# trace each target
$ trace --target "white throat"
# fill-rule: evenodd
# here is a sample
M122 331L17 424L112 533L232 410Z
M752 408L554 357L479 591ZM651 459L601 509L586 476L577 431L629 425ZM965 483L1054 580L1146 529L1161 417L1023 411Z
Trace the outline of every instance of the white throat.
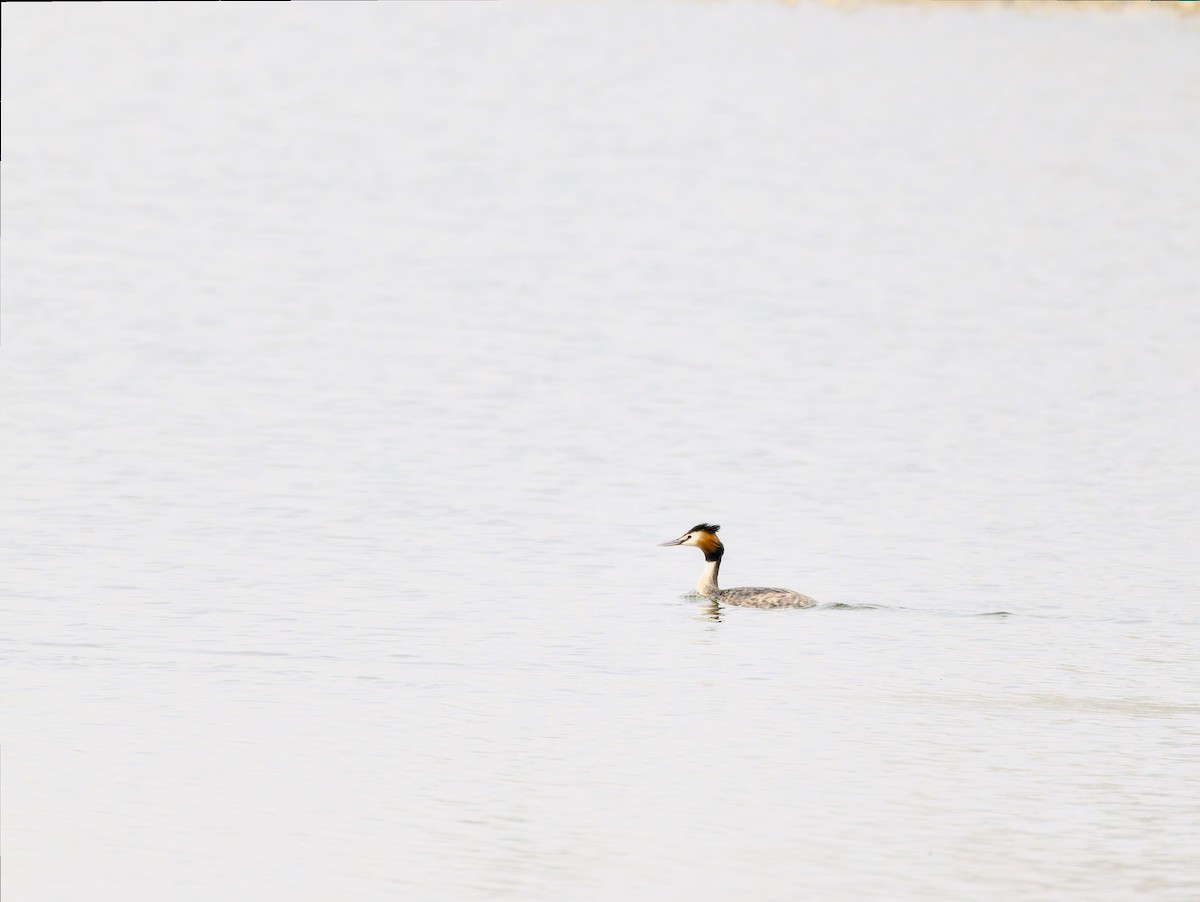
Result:
M700 579L696 587L697 594L711 598L716 596L719 591L718 582L718 573L721 561L719 559L711 561L706 561L704 570Z

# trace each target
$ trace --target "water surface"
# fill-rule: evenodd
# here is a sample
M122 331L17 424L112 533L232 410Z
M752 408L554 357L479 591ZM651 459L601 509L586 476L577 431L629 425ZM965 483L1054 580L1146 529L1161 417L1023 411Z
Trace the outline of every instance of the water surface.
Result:
M5 7L4 568L5 881L14 899L215 899L1193 899L1200 895L1197 445L1198 33L1184 16L883 6L847 12L812 3L519 3ZM723 524L726 584L788 585L825 603L809 612L710 611L686 596L702 565L694 550L653 547L701 519Z

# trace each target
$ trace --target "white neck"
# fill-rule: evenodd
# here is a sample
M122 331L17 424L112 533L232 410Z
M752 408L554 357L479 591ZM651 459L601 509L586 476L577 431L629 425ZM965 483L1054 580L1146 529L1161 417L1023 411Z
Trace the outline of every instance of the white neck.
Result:
M718 585L718 573L721 561L719 559L712 561L706 561L704 570L700 579L696 587L697 594L708 597L715 597L719 590Z

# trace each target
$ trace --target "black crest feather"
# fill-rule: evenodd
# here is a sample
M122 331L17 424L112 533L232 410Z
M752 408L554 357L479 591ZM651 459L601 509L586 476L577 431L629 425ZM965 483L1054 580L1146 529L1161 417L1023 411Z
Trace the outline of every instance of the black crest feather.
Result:
M705 523L700 523L687 530L690 532L704 531L715 535L719 530L721 526Z

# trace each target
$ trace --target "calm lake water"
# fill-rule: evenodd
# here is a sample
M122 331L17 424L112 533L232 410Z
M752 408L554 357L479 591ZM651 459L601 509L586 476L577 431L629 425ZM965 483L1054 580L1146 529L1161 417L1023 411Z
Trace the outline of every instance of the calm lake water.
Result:
M1169 11L1040 14L1003 7L667 2L136 5L5 5L5 127L3 708L5 897L15 900L1013 900L1194 900L1200 893L1200 520L1197 516L1200 312L1200 28ZM696 550L654 548L701 519L723 524L725 585L787 585L824 602L812 611L707 610L687 594L703 563Z

